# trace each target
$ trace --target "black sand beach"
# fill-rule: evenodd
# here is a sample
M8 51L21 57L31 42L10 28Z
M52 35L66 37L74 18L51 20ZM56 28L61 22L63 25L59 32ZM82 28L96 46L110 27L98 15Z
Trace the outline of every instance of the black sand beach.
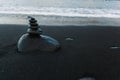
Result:
M41 26L45 35L48 35L55 38L60 42L62 47L59 51L55 52L42 52L38 51L24 54L18 53L16 49L17 42L21 35L25 33L27 29L27 25L0 25L0 80L76 80L81 77L86 76L92 76L96 78L98 80L119 80L120 78L120 31L120 27L110 26Z
M0 80L77 80L83 77L94 77L98 80L120 80L120 26L120 0L84 0L86 1L80 0L24 0L1 0L0 3ZM36 51L25 53L21 53L17 52L17 42L22 35L22 34L26 33L27 27L26 22L27 16L31 16L39 20L40 25L50 25L48 26L41 26L42 30L43 30L43 34L48 35L56 39L60 42L61 46L61 50L54 52L48 52Z

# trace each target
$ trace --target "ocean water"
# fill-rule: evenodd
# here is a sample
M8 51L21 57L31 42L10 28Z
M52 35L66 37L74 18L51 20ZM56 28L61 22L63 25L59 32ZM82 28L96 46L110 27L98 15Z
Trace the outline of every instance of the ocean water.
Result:
M114 25L119 26L120 24L120 0L84 0L30 0L0 0L0 24L26 24L27 22L27 16L32 16L38 19L39 23L42 25Z

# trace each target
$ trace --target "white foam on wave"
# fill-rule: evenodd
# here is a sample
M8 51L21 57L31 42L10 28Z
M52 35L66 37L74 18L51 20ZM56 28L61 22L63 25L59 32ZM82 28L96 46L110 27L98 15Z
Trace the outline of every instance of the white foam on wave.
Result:
M105 25L106 26L111 25L116 26L120 26L120 10L108 9L102 9L94 8L96 9L82 8L66 8L50 7L19 7L21 6L12 7L14 6L10 7L10 6L8 7L4 6L3 8L1 5L0 10L0 24L26 24L27 22L26 23L27 16L32 16L36 18L42 26L43 25L103 25L101 26Z
M57 16L72 17L100 17L115 18L120 18L120 10L115 10L111 9L107 10L109 9L97 9L81 8L62 8L46 7L41 7L43 8L35 7L19 7L15 6L17 7L0 7L0 14L13 14L18 15L16 14L21 15L36 15L51 16Z

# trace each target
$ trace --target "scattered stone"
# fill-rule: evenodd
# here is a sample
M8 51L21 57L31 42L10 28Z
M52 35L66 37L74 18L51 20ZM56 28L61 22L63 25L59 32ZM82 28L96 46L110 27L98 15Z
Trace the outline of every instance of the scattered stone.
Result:
M115 46L111 46L113 47L110 47L110 49L120 49L120 47Z
M77 80L97 80L95 78L87 77L83 78Z
M71 41L75 39L72 38L66 38L65 40Z

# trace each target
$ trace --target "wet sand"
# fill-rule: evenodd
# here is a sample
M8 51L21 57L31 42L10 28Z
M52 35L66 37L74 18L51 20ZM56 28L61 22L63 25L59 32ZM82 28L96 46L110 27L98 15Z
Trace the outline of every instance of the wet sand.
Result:
M111 16L112 17L89 17L85 16L87 17L84 17L80 16L82 17L72 16L74 17L70 16L61 16L57 15L59 16L55 15L31 15L33 17L37 19L39 24L42 25L46 25L57 26L55 25L62 26L67 26L71 25L76 26L85 26L89 25L90 26L94 25L98 26L96 25L103 26L118 26L119 28L120 22L120 18L115 18ZM26 18L30 15L25 15L26 14L21 15L17 14L2 14L0 17L1 17L0 20L0 24L16 24L16 25L18 24L25 25L23 24L27 25L28 23L28 18Z
M16 45L18 40L22 34L26 32L27 26L25 25L0 25L0 80L76 80L81 77L86 76L92 76L94 77L98 80L119 80L120 78L120 31L120 27L110 26L40 26L43 30L43 34L48 35L55 38L60 42L62 47L60 51L54 52L45 52L37 51L25 54L21 54L16 51Z

